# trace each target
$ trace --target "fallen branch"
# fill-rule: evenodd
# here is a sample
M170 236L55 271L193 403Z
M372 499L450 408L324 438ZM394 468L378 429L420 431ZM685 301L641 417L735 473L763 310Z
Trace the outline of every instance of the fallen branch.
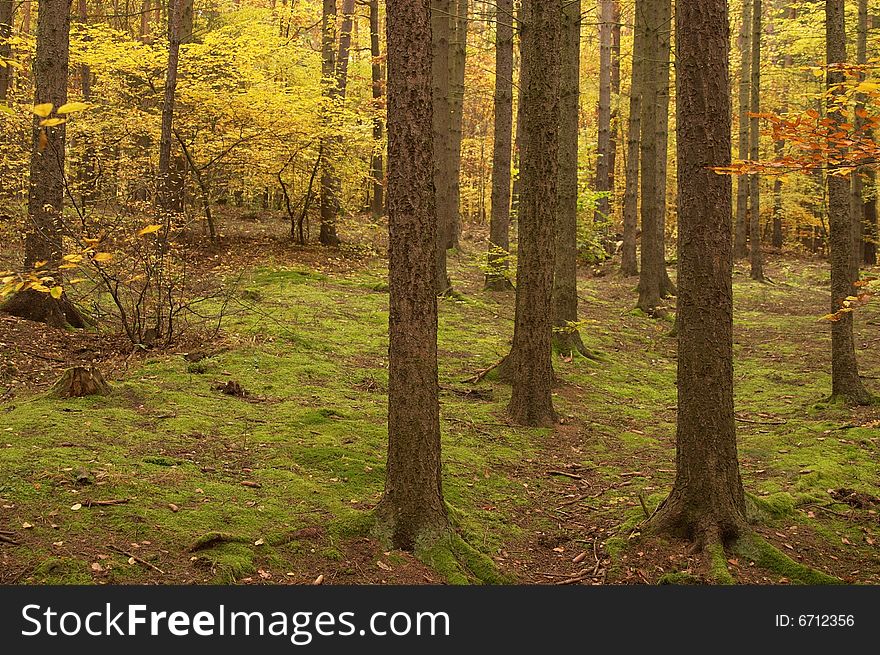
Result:
M14 545L21 545L20 542L19 542L4 534L0 533L0 542L7 543Z
M127 556L134 561L143 565L163 575L165 575L164 571L158 567L147 561L127 551L117 547L112 544L108 546L110 549Z
M782 425L787 424L787 420L773 421L759 421L743 418L739 416L735 416L736 420L744 423L760 425Z
M581 480L584 478L580 475L557 470L552 470L548 471L547 475L554 476L561 476L577 480Z
M87 500L81 503L84 507L100 506L110 506L126 504L131 500L126 498L126 499L97 500Z
M475 375L470 378L463 380L462 383L470 383L474 384L479 382L483 380L489 373L499 367L506 359L506 357L500 360L496 363L489 367L485 369L479 370Z

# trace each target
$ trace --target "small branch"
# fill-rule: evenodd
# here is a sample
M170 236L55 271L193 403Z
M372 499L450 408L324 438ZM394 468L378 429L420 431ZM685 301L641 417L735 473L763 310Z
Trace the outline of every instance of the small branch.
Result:
M87 507L98 506L110 506L126 504L131 500L126 498L126 499L98 500L87 500L82 503L82 505Z
M498 362L487 368L479 371L472 377L462 381L464 383L477 383L483 380L489 373L497 368L505 361L506 357L498 361Z
M0 542L7 543L14 545L21 545L20 542L19 542L4 534L0 533Z
M735 416L736 420L744 423L760 425L782 425L787 424L787 420L773 421L759 421L743 418L739 416Z
M166 573L163 570L152 564L127 551L117 547L112 544L108 546L110 549L127 556L132 559L136 562L141 564L163 575Z
M547 475L554 476L561 476L577 480L581 480L584 478L580 475L556 470L551 470L553 471L548 471Z

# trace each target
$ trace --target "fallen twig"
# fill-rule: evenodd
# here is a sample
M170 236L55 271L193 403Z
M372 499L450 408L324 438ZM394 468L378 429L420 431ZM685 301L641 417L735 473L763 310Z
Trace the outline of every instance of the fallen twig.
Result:
M782 425L787 424L787 420L773 421L758 421L744 418L739 416L735 416L736 420L744 423L760 425Z
M158 567L147 561L127 551L117 547L112 544L108 546L110 549L127 556L131 559L140 564L158 572L163 575L165 575L164 571Z
M86 507L99 506L109 506L127 504L131 500L126 498L126 499L97 500L86 500L82 502L82 505Z
M645 503L643 495L639 492L638 497L639 501L645 516L646 520L650 519L651 515Z
M572 479L581 480L584 478L579 475L562 471L556 470L551 470L546 474L553 476L553 475L567 477Z
M20 545L20 542L19 542L4 534L0 533L0 542L8 543L14 545Z
M485 369L479 370L475 375L470 378L463 380L462 383L470 383L474 384L479 382L483 380L489 373L497 368L505 361L506 357L500 360L496 363Z

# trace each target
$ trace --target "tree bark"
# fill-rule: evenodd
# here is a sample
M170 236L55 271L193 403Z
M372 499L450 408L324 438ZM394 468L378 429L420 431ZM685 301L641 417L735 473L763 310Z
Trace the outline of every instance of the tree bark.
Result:
M830 229L832 314L837 314L844 306L845 299L855 292L852 268L852 251L853 247L850 199L850 185L847 178L837 175L827 175L829 225ZM867 404L872 400L861 382L858 371L853 330L853 316L851 312L841 312L838 320L832 322L832 398L837 398L853 404ZM846 122L846 116L834 106L841 92L838 86L844 82L844 73L832 66L847 62L844 0L826 0L826 42L828 71L826 81L828 92L827 116L836 126Z
M635 9L634 36L627 141L627 157L625 171L624 216L621 273L625 276L634 276L639 275L637 253L637 241L639 206L639 181L641 138L641 112L644 69L646 64L644 30L644 4L638 1Z
M384 495L375 512L394 547L410 550L447 528L447 516L442 494L437 359L437 300L434 281L436 243L438 235L435 211L433 144L433 86L430 0L387 0L388 112L388 187L390 311L389 316L389 363L388 458Z
M526 136L522 156L522 196L520 205L515 325L509 364L513 386L508 412L513 422L534 426L547 424L556 420L551 391L553 380L551 341L552 332L551 305L555 259L554 247L558 198L559 121L560 117L559 86L561 68L560 51L562 20L562 0L526 0L527 10L522 29L522 50L526 84L523 101L523 131Z
M699 546L735 539L746 527L744 492L738 466L733 397L733 353L732 244L731 235L732 183L730 177L715 174L710 167L730 165L731 151L729 83L729 32L726 0L680 0L676 3L678 190L679 239L678 418L676 441L676 476L672 491L647 525L649 530L694 540Z
M453 221L451 200L452 194L451 119L450 86L451 18L452 0L435 0L431 3L432 13L432 51L433 99L434 103L433 120L436 209L438 228L437 250L435 260L436 273L435 278L437 296L450 293L452 286L447 270L447 251L449 228Z
M188 0L171 0L168 16L168 59L165 79L161 125L157 191L158 208L164 213L163 222L170 222L170 215L181 208L174 203L175 189L181 184L175 179L178 175L172 175L171 164L173 133L173 126L179 58L184 7Z
M378 0L369 0L372 71L372 87L373 109L375 113L373 119L373 130L374 150L371 161L372 193L370 207L374 219L382 216L384 209L384 128L383 119L380 112L383 108L384 82L383 68L381 63L380 38L380 23L379 4Z
M673 294L674 290L666 269L665 252L666 169L669 97L669 72L671 16L670 0L643 0L644 21L642 21L645 59L641 108L641 195L642 239L638 308L651 316L662 314L661 300Z
M853 172L851 177L852 191L851 201L853 249L853 280L859 280L861 266L865 259L866 207L864 196L864 184L865 168L860 168ZM867 66L867 48L868 14L867 0L858 0L856 55L856 65ZM857 93L853 122L855 130L859 133L864 130L866 121L864 117L868 99L865 94ZM865 73L860 71L857 78L861 82L865 81Z
M612 94L613 4L612 0L599 0L599 91L597 120L598 134L595 188L596 192L605 195L597 199L594 221L597 225L606 225L610 219L611 205L608 195L611 188L611 111ZM562 90L562 95L565 103L566 91ZM566 61L563 66L571 66Z
M62 284L62 276L59 267L63 250L63 212L66 135L65 124L48 127L40 127L41 117L35 115L32 124L32 141L28 201L28 224L25 239L24 269L42 276L52 276L55 284ZM35 89L34 105L49 103L56 109L67 102L70 18L71 0L40 0L38 5L37 44L33 67ZM16 294L3 305L4 312L26 319L58 326L85 327L85 321L65 293L57 300L47 293L31 289L27 289Z
M445 244L448 249L458 247L461 229L461 221L460 208L461 149L463 137L463 106L465 91L465 81L469 0L453 0L454 6L451 25L450 78L450 122L451 192L449 200L449 212L450 220L446 227Z
M748 116L750 97L752 51L751 46L753 0L743 0L742 11L742 19L739 40L741 58L739 88L739 108L738 123L739 127L738 158L743 161L749 158L749 133L750 121ZM748 231L749 176L739 175L737 179L737 192L734 255L738 260L748 257Z
M507 276L509 271L511 180L513 111L513 58L514 54L513 35L513 0L498 0L496 19L496 83L494 105L494 135L490 229L490 238L487 260L486 289L496 291L504 291L513 288Z
M611 69L611 138L609 146L609 188L612 212L613 211L616 198L616 190L617 152L621 133L620 120L621 64L621 15L620 4L618 0L612 0L612 23L611 28L612 34Z
M323 246L337 246L340 242L337 230L337 223L341 210L341 181L335 164L342 155L342 143L340 134L342 110L346 98L348 65L353 24L354 0L343 0L342 11L342 22L339 34L337 51L336 27L337 13L335 0L324 0L322 52L322 72L324 76L326 106L325 111L325 133L322 138L321 209L321 219L319 241Z
M558 184L558 205L555 244L556 251L552 303L553 335L553 346L559 352L569 356L577 352L584 355L588 354L576 325L578 318L577 263L578 156L579 119L581 0L566 0L562 22L561 49L560 104ZM600 220L607 221L607 214Z
M752 20L751 47L752 58L750 68L751 83L750 88L750 125L749 136L751 161L758 161L760 157L760 130L758 114L760 112L762 19L762 0L754 0ZM749 177L750 204L749 211L749 229L750 275L753 280L764 281L760 200L760 175L753 172Z

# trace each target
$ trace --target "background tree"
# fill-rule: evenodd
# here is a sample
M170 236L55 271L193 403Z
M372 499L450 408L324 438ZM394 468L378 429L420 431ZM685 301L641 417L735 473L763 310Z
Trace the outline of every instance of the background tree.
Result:
M3 63L0 67L0 102L6 102L12 76L12 69L6 62L10 59L11 51L11 39L14 11L15 6L13 0L0 0L0 59Z
M157 205L164 215L163 219L168 222L172 213L181 211L179 203L174 200L176 188L178 197L182 197L182 187L180 177L172 174L172 150L176 93L178 78L179 57L186 0L171 0L169 8L167 28L168 38L168 55L164 86L158 167L157 172Z
M738 144L738 156L741 161L749 158L750 130L749 108L750 96L752 49L751 45L753 0L743 0L739 44L741 58L739 83ZM734 256L739 260L748 256L748 239L749 227L748 220L749 188L749 176L739 175L737 181L736 211Z
M761 93L761 54L763 9L762 0L754 0L751 35L750 94L750 120L749 139L750 143L749 154L753 161L760 159L760 131L759 120ZM750 204L749 213L749 229L750 275L753 280L764 281L762 242L762 228L760 204L760 177L758 173L752 173L749 177Z
M625 182L623 226L623 240L621 260L621 273L626 276L638 276L637 240L639 209L639 182L641 139L641 111L643 78L645 65L645 43L644 34L645 6L643 2L636 2L634 14L634 34L627 134L627 154L625 172Z
M853 239L852 219L850 199L850 186L848 178L839 174L827 174L827 184L831 258L831 312L838 316L832 323L832 396L853 404L868 404L871 400L859 377L853 332L853 317L851 312L843 311L846 299L855 293L852 261ZM844 75L840 65L847 61L844 0L825 0L826 21L827 103L827 118L839 127L846 123L847 119L838 101L842 93L841 86L844 81Z
M437 356L437 300L434 281L436 244L438 237L435 209L432 112L434 103L432 66L431 9L430 0L387 0L388 134L389 306L388 455L384 496L375 510L394 547L411 550L448 526L441 485L440 439Z
M738 466L733 397L733 324L731 220L732 190L730 176L718 175L710 168L729 165L731 154L729 80L729 32L726 0L706 0L697 4L688 0L676 2L678 189L679 239L678 314L678 418L676 436L676 475L673 490L649 522L649 529L693 540L699 547L709 548L737 537L745 528L745 497Z
M444 295L451 291L452 286L447 269L447 246L449 242L450 227L453 223L451 199L452 195L453 159L451 155L452 145L450 92L451 78L450 51L452 8L452 0L433 0L431 4L433 93L434 102L433 117L435 184L437 202L436 209L438 228L438 236L435 261L436 272L435 279L437 295Z
M380 47L380 17L378 0L369 0L370 39L372 63L371 67L372 81L372 96L374 104L373 131L373 138L375 142L371 163L372 192L370 206L373 217L377 218L382 215L384 207L384 126L382 117L384 88L384 78Z
M599 94L597 118L598 141L597 145L596 174L595 191L601 195L596 204L595 223L604 224L610 220L611 203L610 196L613 172L611 123L612 115L612 86L613 32L614 9L612 0L599 0ZM566 93L563 89L562 96L566 99Z
M486 288L495 291L502 291L513 288L508 278L510 242L509 231L510 221L513 107L514 31L513 0L498 0L496 15L496 80L494 104L494 131L490 233L487 263Z
M24 269L41 276L52 276L54 285L61 283L60 265L63 252L63 212L65 189L66 127L63 114L50 118L52 111L62 109L67 102L70 20L71 0L40 0L38 7L37 44L33 71L35 86L28 200L28 222L25 243ZM85 327L85 321L64 292L57 296L32 288L26 288L13 296L3 307L4 312L23 318L58 326Z
M449 217L444 238L447 249L458 247L461 228L461 174L463 130L462 126L465 89L465 74L467 58L467 41L470 0L453 0L450 19L451 35L450 35L449 74L450 83L449 112L449 145L451 194L444 200L449 205L447 212Z
M543 425L556 419L552 398L553 375L551 353L551 301L555 260L554 247L558 199L558 171L560 106L559 95L562 0L527 0L521 39L525 86L523 100L523 131L526 136L521 158L522 182L519 217L519 240L514 337L509 357L509 369L513 384L508 413L515 422L525 425Z

